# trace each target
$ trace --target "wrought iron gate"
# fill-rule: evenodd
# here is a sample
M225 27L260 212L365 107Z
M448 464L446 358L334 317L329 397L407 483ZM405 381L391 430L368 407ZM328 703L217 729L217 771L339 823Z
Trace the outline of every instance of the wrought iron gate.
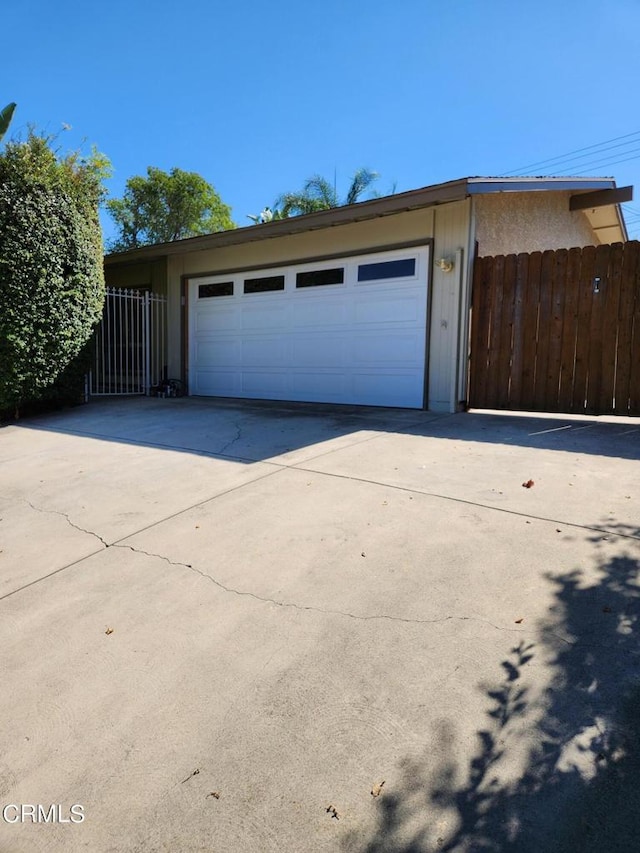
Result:
M166 379L167 349L166 316L166 297L147 291L107 287L103 317L96 331L94 361L89 377L89 391L91 396L149 394L152 388Z

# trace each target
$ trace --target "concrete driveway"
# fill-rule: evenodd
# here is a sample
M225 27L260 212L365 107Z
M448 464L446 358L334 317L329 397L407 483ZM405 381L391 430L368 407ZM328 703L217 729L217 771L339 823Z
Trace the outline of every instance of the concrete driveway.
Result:
M640 425L637 421L470 413L444 417L422 412L214 401L129 399L105 402L0 428L0 852L149 851L416 853L424 851L607 851L636 849L640 826L640 644L638 640L640 544Z

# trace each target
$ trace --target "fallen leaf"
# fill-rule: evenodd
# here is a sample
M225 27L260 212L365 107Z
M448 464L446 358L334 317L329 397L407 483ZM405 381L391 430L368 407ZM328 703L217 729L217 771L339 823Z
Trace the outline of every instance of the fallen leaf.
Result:
M514 620L515 622L515 624L520 624L525 620L522 618L521 618Z
M112 634L114 631L114 629L110 627L107 627L106 631L105 629L105 634L108 635Z
M379 783L375 784L371 790L371 795L375 798L379 797L382 792L382 789L385 783L385 780L383 780Z
M522 484L523 487L528 489L532 488L535 484L533 480L529 478L529 480L523 483Z
M208 797L212 797L219 801L220 797L220 793L217 791L212 791L207 795L207 799Z

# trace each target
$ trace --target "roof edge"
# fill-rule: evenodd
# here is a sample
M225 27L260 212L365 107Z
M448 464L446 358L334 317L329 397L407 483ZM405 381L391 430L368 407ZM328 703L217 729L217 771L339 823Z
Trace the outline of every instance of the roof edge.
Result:
M105 266L134 261L149 261L190 251L202 251L253 242L363 221L465 199L472 195L502 192L532 191L591 190L615 188L615 180L610 178L520 177L468 177L378 198L308 214L165 243L151 245L105 255Z

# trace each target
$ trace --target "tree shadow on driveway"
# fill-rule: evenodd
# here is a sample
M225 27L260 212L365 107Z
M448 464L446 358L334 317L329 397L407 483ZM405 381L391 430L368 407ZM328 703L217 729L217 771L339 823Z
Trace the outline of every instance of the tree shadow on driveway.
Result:
M467 767L446 757L434 767L429 757L407 758L402 768L402 784L396 792L388 791L377 803L377 825L368 838L348 836L342 848L350 853L481 853L604 853L637 850L640 833L640 646L637 633L640 626L640 528L617 525L618 545L614 552L599 534L591 538L596 554L598 582L586 582L581 569L547 577L553 588L553 604L547 616L538 626L536 642L520 641L501 664L503 680L483 689L489 706L484 724L477 730L477 747ZM551 674L544 691L537 694L527 686L527 665L544 658ZM444 755L457 736L450 722L442 723L430 755Z

